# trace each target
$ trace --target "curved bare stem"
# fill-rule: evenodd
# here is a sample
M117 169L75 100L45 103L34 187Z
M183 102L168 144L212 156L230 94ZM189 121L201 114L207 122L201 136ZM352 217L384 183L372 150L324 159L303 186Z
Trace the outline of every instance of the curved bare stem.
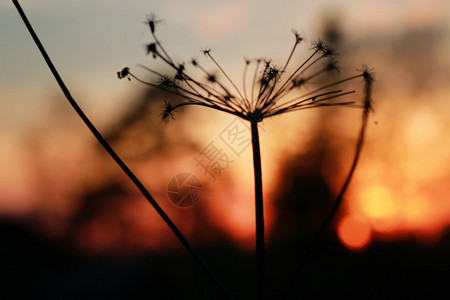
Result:
M336 215L343 201L345 193L349 185L357 166L364 142L367 125L370 109L364 109L362 116L362 122L358 138L355 149L355 153L352 165L343 185L334 203L323 222L321 224L316 231L310 243L307 248L304 256L297 268L292 279L291 280L285 293L283 299L287 299L287 298L292 291L304 268L308 262L311 256L315 250L318 243L320 237L332 221Z
M178 239L188 251L191 255L201 266L212 280L228 298L232 298L230 294L225 287L190 244L178 228L158 204L145 187L111 147L84 113L72 96L53 64L51 60L33 29L20 5L17 0L11 0L16 7L24 23L45 60L48 66L66 98L73 108L98 141L118 165L136 186L161 217L165 223L169 226Z

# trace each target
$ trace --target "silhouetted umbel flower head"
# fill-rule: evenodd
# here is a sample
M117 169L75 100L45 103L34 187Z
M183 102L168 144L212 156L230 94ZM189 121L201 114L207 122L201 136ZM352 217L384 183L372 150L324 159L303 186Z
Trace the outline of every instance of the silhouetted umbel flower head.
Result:
M117 75L119 79L126 78L130 79L128 75L129 75L129 69L130 68L126 67L121 70L122 71L117 72Z
M205 57L215 66L216 70L212 72L203 67L199 60L193 58L188 65L176 63L166 51L155 34L155 25L158 21L153 14L146 21L150 29L153 41L146 46L147 54L151 54L154 59L161 60L174 71L171 75L161 73L145 66L140 66L158 77L155 83L143 81L130 72L128 67L117 73L119 78L132 77L138 81L184 98L183 102L175 104L166 100L161 115L162 119L166 121L173 117L173 112L180 107L190 105L198 105L207 107L232 114L253 122L259 122L266 118L288 112L323 106L344 106L359 107L367 110L371 105L370 95L373 76L370 70L364 65L357 75L326 84L309 91L305 90L307 83L319 80L327 73L339 71L339 67L335 58L335 51L327 46L320 39L313 42L310 55L295 67L293 56L297 48L305 40L294 30L295 41L286 61L283 65L276 65L269 59L245 59L241 88L230 78L224 69L213 56L211 49L201 50ZM342 83L362 77L365 82L365 95L364 103L359 105L350 100L343 100L344 96L354 93L353 89L347 92L339 88Z

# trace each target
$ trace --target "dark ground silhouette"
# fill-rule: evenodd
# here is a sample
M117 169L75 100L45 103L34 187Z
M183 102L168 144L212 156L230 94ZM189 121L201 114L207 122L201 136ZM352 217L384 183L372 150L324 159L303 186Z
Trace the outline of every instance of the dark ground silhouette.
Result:
M200 269L184 251L168 253L148 253L137 256L87 256L74 252L70 254L56 246L46 243L12 221L2 220L0 224L0 233L4 241L0 250L0 261L1 277L0 294L2 299L88 299L92 298L117 299L136 299L141 298L164 299L220 299L221 295L209 281ZM448 234L435 245L423 245L413 240L375 244L366 252L356 253L343 248L333 235L326 235L304 271L291 298L318 299L440 299L448 294L447 284L450 273L450 262L448 254L450 250L450 237ZM239 299L252 298L255 283L253 254L240 253L224 245L199 248L201 254L227 285L234 296ZM279 292L292 271L291 261L297 260L299 252L288 250L290 246L285 244L281 247L274 245L268 248L269 268L267 295L271 300L279 297ZM291 247L298 250L298 242ZM277 264L281 259L287 263Z

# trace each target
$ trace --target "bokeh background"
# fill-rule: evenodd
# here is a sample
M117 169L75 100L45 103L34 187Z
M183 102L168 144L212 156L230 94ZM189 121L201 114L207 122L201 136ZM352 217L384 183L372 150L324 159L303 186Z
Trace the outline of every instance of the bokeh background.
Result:
M250 147L236 156L219 136L235 118L196 106L180 110L169 124L160 121L159 114L164 95L134 81L118 80L116 72L127 65L144 78L150 75L135 67L139 64L161 67L145 53L145 44L152 40L144 22L147 14L154 13L163 21L158 24L157 35L176 61L189 61L192 57L203 59L200 49L210 48L232 78L241 79L245 58L268 57L282 65L293 44L292 29L296 29L307 39L295 56L298 61L309 53L309 44L320 36L338 49L342 76L354 74L365 63L376 71L374 114L370 118L366 141L360 162L340 212L324 236L294 290L292 296L347 298L396 298L411 295L436 296L445 290L445 278L449 277L450 169L450 88L450 2L442 0L355 1L183 1L21 1L22 6L75 99L161 205L237 297L253 296L255 282L253 185ZM4 0L0 5L0 140L0 212L2 296L39 296L47 298L101 296L115 298L153 296L157 298L211 298L219 295L156 213L100 147L67 103L11 3ZM266 228L268 247L268 295L275 297L285 289L315 229L326 214L349 169L360 124L360 112L351 108L300 111L266 120L261 126ZM173 176L188 172L201 180L202 194L196 206L180 209L167 200L167 185ZM234 160L214 181L195 161L212 142ZM356 90L363 83L354 82Z

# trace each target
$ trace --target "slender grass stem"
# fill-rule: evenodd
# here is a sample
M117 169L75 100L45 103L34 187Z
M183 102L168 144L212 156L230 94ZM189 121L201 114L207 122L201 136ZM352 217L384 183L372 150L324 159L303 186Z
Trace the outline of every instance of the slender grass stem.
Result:
M258 59L256 63L255 69L252 82L251 91L251 100L250 98L251 108L254 109L255 107L255 105L254 105L256 101L254 101L254 92L256 85L257 78L259 67L261 62L262 61Z
M262 178L261 159L260 144L258 128L258 122L254 120L250 120L251 124L253 156L254 174L255 200L256 229L256 245L257 267L257 282L258 280L257 291L258 299L264 299L265 277L265 254L264 231L264 223L263 200Z
M244 100L246 104L247 106L248 104L248 108L250 108L249 104L251 104L247 101L249 101L248 94L247 96L246 83L247 73L250 62L250 60L246 61L243 73L243 84Z
M233 81L224 70L220 65L213 57L210 53L209 51L204 53L206 53L206 54L214 63L219 69L222 73L232 85L239 95L242 101L244 98L240 91Z
M284 91L284 90L295 76L297 76L299 71L320 51L316 50L294 71L284 83L278 90L274 96L273 98L279 97L277 96Z
M293 277L290 282L284 295L283 299L287 299L294 288L295 284L316 248L320 237L335 217L343 201L345 193L349 185L357 166L364 142L370 109L368 108L363 110L362 121L358 139L355 148L355 153L352 165L343 185L334 203L323 222L321 224L316 231L310 243L307 248L304 256L296 270ZM371 84L365 86L369 86L370 90ZM365 93L367 94L371 91Z
M98 141L118 165L136 186L168 226L191 255L202 267L210 278L228 298L233 299L225 287L190 244L181 232L169 217L158 204L145 187L111 147L96 128L85 114L71 95L69 91L56 69L51 60L33 29L25 14L17 0L12 0L22 19L48 66L66 98L76 112Z

